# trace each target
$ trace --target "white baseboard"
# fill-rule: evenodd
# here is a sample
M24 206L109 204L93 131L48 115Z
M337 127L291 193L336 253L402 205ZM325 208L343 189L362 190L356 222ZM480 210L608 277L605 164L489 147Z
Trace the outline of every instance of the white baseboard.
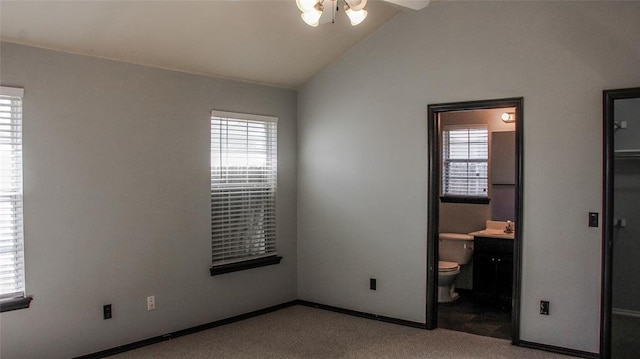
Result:
M613 308L611 312L615 315L627 316L628 317L640 318L640 311L636 311L618 308Z

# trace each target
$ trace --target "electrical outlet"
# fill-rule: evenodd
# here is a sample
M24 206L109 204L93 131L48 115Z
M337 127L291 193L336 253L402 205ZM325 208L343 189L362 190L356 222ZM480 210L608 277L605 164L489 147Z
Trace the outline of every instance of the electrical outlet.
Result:
M112 318L112 305L110 304L108 304L103 306L103 318L104 320Z
M550 304L549 301L540 301L540 314L543 315L549 315L549 308Z
M147 309L148 311L157 309L156 308L156 303L155 296L152 295L147 297Z
M376 290L377 288L377 280L374 278L370 278L370 290Z

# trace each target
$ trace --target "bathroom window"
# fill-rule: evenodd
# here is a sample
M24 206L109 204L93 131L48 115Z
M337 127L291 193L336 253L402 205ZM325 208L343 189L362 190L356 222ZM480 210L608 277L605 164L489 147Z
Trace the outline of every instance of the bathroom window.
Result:
M281 258L276 253L276 200L277 178L277 118L253 115L213 111L211 119L211 145L210 149L211 183L211 210L212 262L211 275L215 275L267 265L279 263Z
M442 139L442 201L455 202L488 203L488 131L486 126L452 126L443 128Z

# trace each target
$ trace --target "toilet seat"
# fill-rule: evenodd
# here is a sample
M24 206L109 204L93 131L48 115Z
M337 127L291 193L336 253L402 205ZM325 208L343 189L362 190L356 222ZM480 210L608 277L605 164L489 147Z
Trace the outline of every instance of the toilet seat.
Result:
M459 267L458 263L454 262L443 261L439 261L438 264L438 271L441 272L451 272L456 271L460 268Z
M468 234L441 232L443 233L439 233L439 239L450 240L452 240L473 241L474 237Z

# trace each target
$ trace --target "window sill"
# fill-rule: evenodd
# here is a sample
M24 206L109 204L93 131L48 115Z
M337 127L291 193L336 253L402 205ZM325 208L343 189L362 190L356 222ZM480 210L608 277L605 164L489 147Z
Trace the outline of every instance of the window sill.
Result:
M479 204L490 204L490 198L486 197L461 196L441 196L439 200L443 203L456 203Z
M280 263L282 256L273 256L265 257L256 259L233 263L221 265L214 266L210 268L211 276L219 275L243 270L261 267L270 265L274 265Z
M25 297L14 298L0 299L0 312L6 312L16 310L29 308L30 303L33 299L32 295Z

